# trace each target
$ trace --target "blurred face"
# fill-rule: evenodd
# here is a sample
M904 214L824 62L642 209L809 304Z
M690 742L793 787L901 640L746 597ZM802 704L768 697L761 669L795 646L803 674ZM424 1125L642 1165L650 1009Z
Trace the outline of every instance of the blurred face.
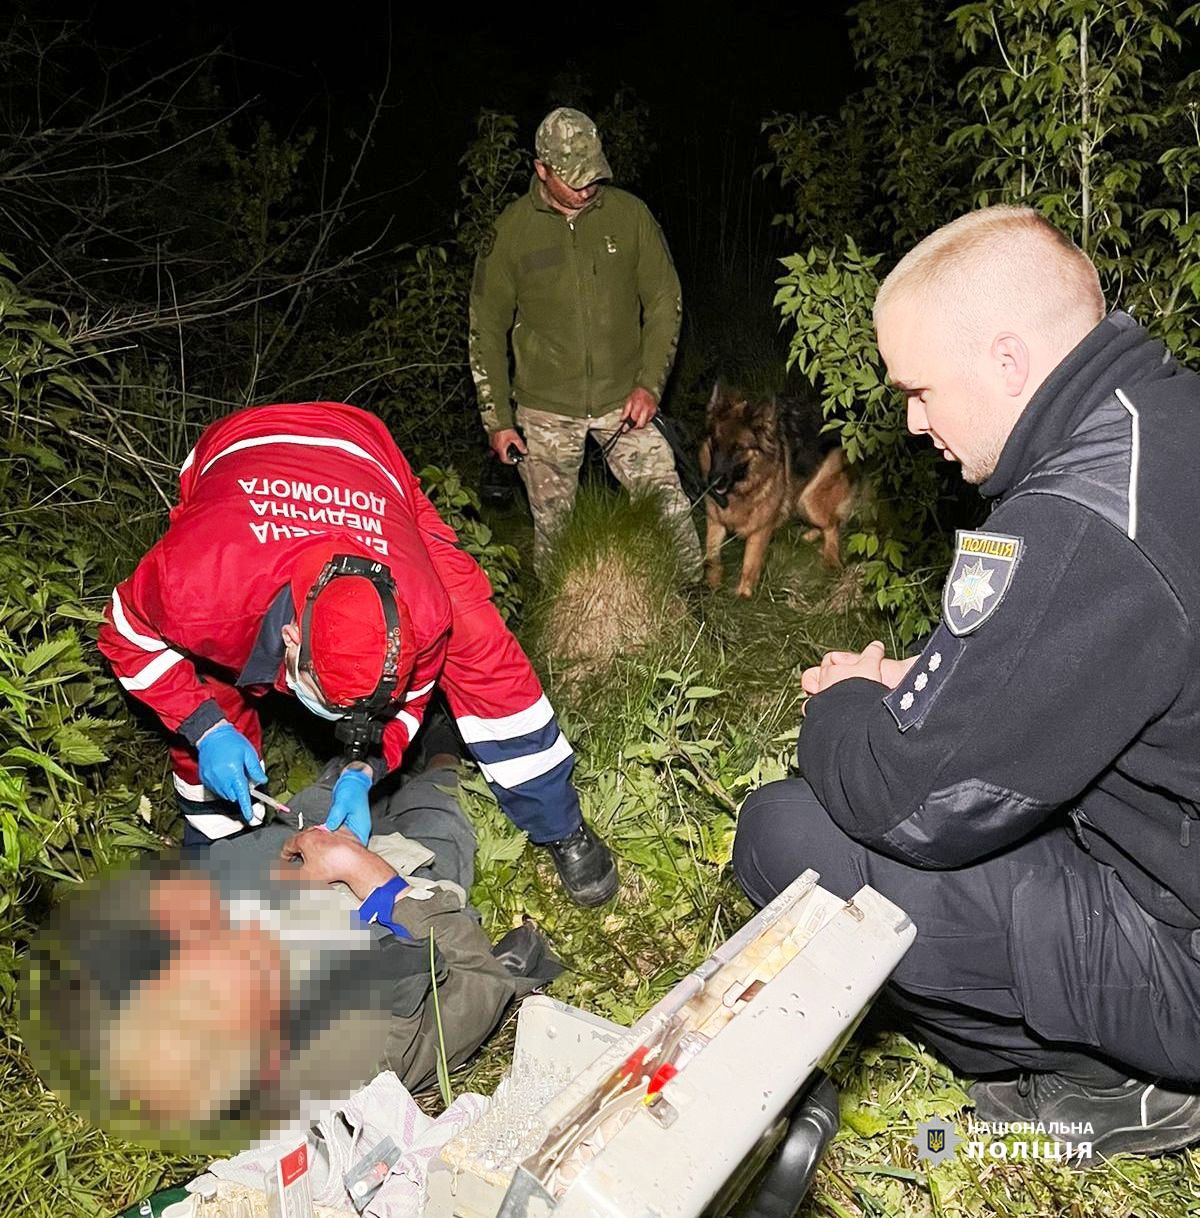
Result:
M257 925L233 926L214 887L205 877L184 877L159 885L150 904L163 928L179 942L179 949L162 981L171 984L186 980L221 996L210 1012L209 1024L214 1034L238 1034L276 1029L280 1026L284 987L282 955L278 939Z
M946 460L959 462L965 482L981 484L993 473L1014 421L1011 394L997 399L990 389L994 362L984 353L966 352L947 330L947 320L935 310L901 297L888 305L878 322L876 339L891 382L905 396L908 429L915 435L927 435Z
M258 1091L277 1081L285 1047L281 1035L285 979L280 945L272 935L257 926L233 927L212 884L205 877L187 876L161 881L150 895L150 907L160 925L178 941L177 952L163 972L138 986L123 1005L123 1013L107 1030L111 1043L109 1067L117 1092L159 1120L184 1123L214 1116L244 1093Z
M561 180L549 166L539 160L534 160L535 168L549 202L560 212L571 214L579 211L593 200L600 187L599 181L591 183L579 189L574 189Z

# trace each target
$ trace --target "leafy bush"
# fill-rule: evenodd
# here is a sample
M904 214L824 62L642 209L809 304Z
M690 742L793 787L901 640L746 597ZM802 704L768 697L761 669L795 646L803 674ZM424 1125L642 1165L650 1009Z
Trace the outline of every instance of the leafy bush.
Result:
M0 836L0 917L7 919L0 989L10 999L17 941L54 881L80 879L99 865L132 850L160 848L163 840L152 831L149 801L126 786L120 758L138 739L138 731L121 713L120 695L84 634L100 619L93 598L109 581L97 552L98 525L112 509L96 504L112 490L102 464L88 451L90 469L81 463L75 440L77 425L96 407L79 375L94 354L71 345L48 304L25 297L8 278L0 278L0 488L8 508L0 520Z
M846 554L861 561L864 586L879 608L894 615L898 639L905 644L927 632L939 618L940 575L949 561L950 549L939 506L949 494L948 480L935 449L911 443L895 393L886 384L886 374L874 340L870 316L878 283L874 273L881 256L864 256L850 237L841 251L814 249L782 260L787 272L780 280L775 302L783 317L794 324L789 361L820 390L829 430L836 430L850 463L859 465L873 488L859 512L859 529L846 537Z
M370 302L372 319L366 335L367 356L387 369L381 379L381 395L374 406L386 420L402 450L427 459L460 448L468 420L471 386L467 365L467 280L465 267L452 243L416 247L397 271L391 292Z
M968 202L969 169L964 151L945 147L959 119L955 93L960 45L947 18L953 5L944 0L863 0L849 9L851 47L856 64L867 83L848 97L836 115L774 114L763 123L772 160L762 171L777 174L789 200L786 210L774 219L807 243L833 247L850 235L861 247L902 251Z
M964 120L948 142L952 148L969 148L973 152L972 200L978 207L1001 201L1035 206L1095 261L1108 301L1126 308L1186 361L1200 359L1200 244L1196 237L1191 187L1200 164L1200 132L1196 119L1200 73L1177 76L1185 55L1184 30L1200 21L1200 5L1181 8L1167 0L1151 0L1131 6L1112 0L1089 0L1044 8L1019 0L961 6L952 15L959 38L982 61L965 72L959 86Z
M477 119L477 134L462 158L461 205L454 215L453 235L441 242L410 248L396 272L391 290L371 301L371 322L364 341L365 362L381 366L375 409L388 420L401 447L423 459L444 459L446 454L482 445L483 437L475 412L474 390L467 358L468 298L476 253L489 239L496 217L524 186L530 158L517 145L516 120L510 116L484 110Z
M457 471L452 467L425 466L419 474L424 489L444 520L455 529L464 548L482 566L492 585L494 601L503 618L511 624L519 615L522 604L522 594L519 580L520 558L516 548L496 540L491 528L482 519L480 501L475 491L463 484Z
M884 369L874 341L871 311L879 279L877 267L967 204L969 171L963 154L946 150L957 112L954 96L955 38L945 19L950 5L912 0L866 0L850 9L852 50L870 82L850 97L836 116L774 115L765 125L775 170L790 193L790 208L776 219L806 243L801 253L785 258L774 303L792 331L788 362L820 391L829 430L837 431L851 463L858 465L872 489L858 513L859 529L846 538L846 556L861 564L863 585L878 607L892 615L898 642L906 645L927 631L938 618L937 596L950 553L945 527L951 485L935 452L912 443L897 395L886 386Z
M1110 0L1083 0L1067 6L1020 0L950 6L910 0L865 0L852 9L852 48L873 82L849 99L837 117L777 116L767 123L774 166L793 199L781 221L807 243L802 252L785 259L775 305L793 326L789 360L821 390L829 429L838 431L851 461L860 463L879 492L846 550L864 562L864 580L880 607L894 614L901 642L918 637L938 616L933 593L949 556L948 527L973 522L982 512L931 450L910 441L898 399L885 386L869 318L879 274L925 234L971 207L1003 202L1035 206L1095 260L1109 301L1129 309L1186 360L1200 358L1200 237L1189 195L1200 171L1200 128L1196 124L1198 73L1172 81L1170 52L1182 47L1181 29L1200 17L1200 5L1175 15L1167 0L1129 6Z

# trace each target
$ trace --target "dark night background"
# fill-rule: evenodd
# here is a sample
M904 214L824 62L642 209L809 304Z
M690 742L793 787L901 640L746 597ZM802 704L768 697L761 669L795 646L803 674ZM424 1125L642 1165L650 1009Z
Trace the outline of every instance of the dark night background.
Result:
M472 132L474 115L482 107L514 113L528 141L564 79L577 78L597 108L627 84L649 105L658 154L645 191L658 207L700 170L714 171L732 144L748 169L766 158L757 130L762 117L775 110L835 109L852 75L845 14L836 6L783 3L708 6L682 3L651 5L500 6L473 11L449 5L412 7L371 2L330 9L262 4L184 2L170 8L115 5L93 9L90 23L98 39L122 46L144 45L142 55L170 61L220 45L230 53L226 83L231 103L260 97L264 109L281 127L331 124L335 131L362 125L390 70L389 102L366 188L379 189L418 179L394 201L398 216L426 222L438 219L458 177L455 163Z
M663 223L686 283L708 243L710 211L727 198L720 183L768 195L773 186L753 177L754 168L768 158L759 125L772 111L833 111L854 82L847 19L840 7L784 2L711 6L675 2L656 5L507 6L472 10L449 5L405 6L372 2L330 7L185 0L172 6L108 3L92 7L46 4L24 9L33 20L79 19L99 45L127 52L131 78L219 47L226 53L217 72L227 104L249 103L249 115L265 115L282 135L312 127L330 135L335 153L365 127L377 96L387 82L386 108L363 171L359 196L377 197L357 222L375 228L390 217L390 239L418 241L442 229L457 200L458 160L473 132L475 115L484 107L516 115L525 147L544 113L568 95L598 111L623 84L647 104L655 154L638 189ZM772 200L760 197L759 219L769 224Z
M1089 252L1111 303L1130 310L1187 366L1200 369L1200 7L1184 0L975 3L953 0L619 4L259 3L254 0L0 0L0 932L0 1209L40 1218L114 1213L197 1173L205 1159L111 1140L43 1088L16 1027L16 977L30 939L61 891L118 860L159 852L181 832L159 721L128 697L93 644L100 610L163 531L186 454L213 419L258 402L350 401L381 418L466 550L479 560L563 715L587 812L638 878L603 919L568 908L480 791L470 796L481 839L473 904L495 938L531 915L562 948L568 971L555 996L628 1024L745 914L728 864L738 806L751 782L785 772L801 713L798 675L829 648L885 639L897 655L935 628L954 529L979 524L983 502L929 443L913 443L875 345L870 313L879 279L923 236L970 208L1009 199L1032 204ZM744 601L729 586L742 543L725 551L723 588L674 587L667 545L596 482L609 476L591 445L592 514L577 513L574 536L601 534L599 549L567 549L557 588L531 571L531 522L518 474L489 453L468 359L469 291L496 214L526 183L537 123L559 104L601 119L618 176L660 219L684 288L682 335L662 405L690 467L706 429L714 380L743 389L765 428L775 394L838 441L868 487L845 531L842 574L826 573L800 522L780 530L756 595ZM965 1084L908 1043L874 1044L843 1071L843 1110L863 1117L836 1145L803 1213L924 1215L943 1208L927 1174L879 1166L912 1162L911 1114L958 1111ZM1174 1196L1195 1195L1200 1155L1034 1178L1027 1163L989 1163L971 1212L1018 1218L1049 1213L1175 1214ZM277 698L263 751L276 794L301 790L336 746L326 723ZM574 683L575 641L607 637L616 641L592 683ZM511 1043L503 1037L456 1090L490 1090ZM547 607L558 597L563 644L549 639Z

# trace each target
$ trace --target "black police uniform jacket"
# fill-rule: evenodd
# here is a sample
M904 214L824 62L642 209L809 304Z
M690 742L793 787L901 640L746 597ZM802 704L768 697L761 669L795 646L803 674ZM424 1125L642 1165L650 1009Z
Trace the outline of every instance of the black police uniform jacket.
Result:
M979 533L962 534L944 596L942 622L901 684L889 693L868 679L848 679L811 699L798 749L802 771L837 824L854 839L881 853L922 868L955 868L981 860L1057 823L1072 831L1081 848L1112 868L1146 911L1175 926L1200 927L1200 416L1200 377L1180 367L1131 318L1117 311L1099 324L1052 373L1024 410L982 492L998 501Z

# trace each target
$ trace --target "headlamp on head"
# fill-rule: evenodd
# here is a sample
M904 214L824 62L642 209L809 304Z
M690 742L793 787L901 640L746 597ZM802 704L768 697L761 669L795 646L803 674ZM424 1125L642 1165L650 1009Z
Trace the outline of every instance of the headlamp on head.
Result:
M344 713L334 731L352 761L362 761L380 744L385 722L407 668L403 647L411 630L392 575L382 562L359 556L337 553L326 563L308 591L301 616L298 669L312 681L325 704Z

